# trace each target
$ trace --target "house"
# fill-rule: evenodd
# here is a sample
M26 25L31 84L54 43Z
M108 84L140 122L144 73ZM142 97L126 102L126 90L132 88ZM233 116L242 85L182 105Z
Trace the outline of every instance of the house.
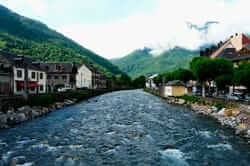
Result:
M24 95L26 91L27 93L28 94L39 94L46 93L46 72L41 69L38 63L31 59L23 56L9 53L8 52L0 51L0 65L6 65L6 64L10 65L11 71L11 93L15 95Z
M217 49L210 54L209 57L213 59L216 58L224 58L229 60L233 62L234 66L236 67L240 64L244 62L250 62L250 40L246 35L242 34L238 35L238 34L233 35L235 36L231 36L231 38L225 41L225 42L218 45Z
M155 89L157 88L156 84L154 82L154 77L155 79L158 75L159 74L155 74L153 75L148 78L147 77L146 84L146 88Z
M76 80L77 70L78 70L76 65L72 63L66 62L42 62L41 64L40 62L40 67L47 72L47 88L46 86L47 92L55 92L59 87L63 87L76 88Z
M164 97L168 97L173 96L171 97L185 96L183 95L187 94L187 89L185 83L181 81L177 80L173 81L171 81L166 84L166 85L162 87L162 92L164 96Z
M12 85L11 72L11 66L7 64L2 64L0 67L0 96L10 96L11 94Z
M87 65L87 67L90 71L91 69L92 75L91 73L92 79L91 77L92 83L92 87L90 88L95 89L106 89L107 87L108 82L106 76L95 67L92 65Z
M76 87L79 88L86 88L91 89L92 87L92 71L85 65L81 65L78 67L78 71L76 75Z

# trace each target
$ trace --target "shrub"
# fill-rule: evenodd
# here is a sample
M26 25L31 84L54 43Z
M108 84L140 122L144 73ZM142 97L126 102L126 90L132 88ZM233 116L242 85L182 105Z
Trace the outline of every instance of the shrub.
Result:
M53 102L53 98L51 94L41 94L43 95L34 96L30 96L28 103L28 105L33 106L43 106L45 107L50 105L53 104L54 100Z
M217 102L214 106L218 109L216 110L222 110L220 109L225 108L225 104L221 102Z
M85 99L90 96L88 91L86 90L77 90L79 91L74 91L69 93L69 97L72 98L74 98L78 100L79 101Z
M200 102L200 98L196 96L191 95L193 96L185 95L179 98L186 100L184 101L190 101L188 102L195 103Z

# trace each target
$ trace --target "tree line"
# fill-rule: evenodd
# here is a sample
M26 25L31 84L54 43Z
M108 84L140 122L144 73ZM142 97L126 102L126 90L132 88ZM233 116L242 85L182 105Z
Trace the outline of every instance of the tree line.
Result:
M198 82L202 85L202 94L205 98L205 87L207 83L209 88L215 82L217 90L226 90L230 86L245 86L249 93L250 89L250 63L241 63L239 66L235 67L231 61L221 58L212 59L205 57L195 57L190 63L190 69L183 69L181 68L174 71L165 73L160 75L153 79L158 86L163 83L167 83L169 81L176 80L180 80L186 83L190 80L194 80Z

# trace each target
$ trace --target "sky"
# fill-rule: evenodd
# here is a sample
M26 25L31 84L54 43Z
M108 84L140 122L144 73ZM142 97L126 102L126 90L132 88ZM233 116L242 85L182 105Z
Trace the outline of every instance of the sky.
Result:
M137 49L148 47L152 48L155 55L177 46L194 50L205 44L218 42L226 39L233 34L238 33L250 33L250 15L248 13L250 4L250 0L69 0L0 0L1 4L18 13L24 16L41 21L50 27L70 38L89 49L108 59L122 57Z

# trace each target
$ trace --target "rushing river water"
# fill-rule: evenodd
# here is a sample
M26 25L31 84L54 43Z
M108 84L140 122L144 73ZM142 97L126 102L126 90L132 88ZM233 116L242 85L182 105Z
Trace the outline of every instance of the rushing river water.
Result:
M10 165L16 162L19 165L29 166L33 165L40 166L69 166L73 165L86 166L110 165L121 166L250 166L250 152L249 147L239 138L234 136L231 130L225 130L213 121L200 117L189 110L181 107L173 106L166 104L164 100L146 93L141 90L124 91L106 94L83 102L77 105L52 113L47 116L20 125L15 128L0 131L0 166Z

